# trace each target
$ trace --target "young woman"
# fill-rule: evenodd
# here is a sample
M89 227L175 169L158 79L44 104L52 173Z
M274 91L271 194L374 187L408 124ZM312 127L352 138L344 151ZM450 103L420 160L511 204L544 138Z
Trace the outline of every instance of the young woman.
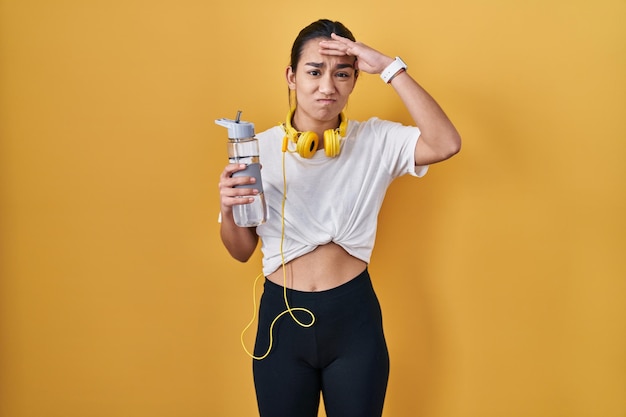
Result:
M282 124L258 134L263 185L269 213L268 222L255 228L239 228L233 221L233 205L250 203L244 196L254 194L253 190L233 187L254 183L254 178L231 176L245 167L235 164L228 165L222 172L219 185L221 198L221 239L231 255L242 263L249 259L261 237L265 282L260 307L255 353L253 368L259 410L262 417L317 417L322 392L328 417L381 417L389 373L389 361L379 304L367 269L374 243L378 216L386 190L394 179L405 174L422 177L429 165L448 159L460 150L461 137L434 99L411 77L401 59L388 56L356 40L350 31L340 22L319 20L304 28L294 42L290 62L285 75L290 94L291 110ZM346 119L343 110L359 76L362 72L379 75L397 92L413 119L415 127L375 118L360 122Z

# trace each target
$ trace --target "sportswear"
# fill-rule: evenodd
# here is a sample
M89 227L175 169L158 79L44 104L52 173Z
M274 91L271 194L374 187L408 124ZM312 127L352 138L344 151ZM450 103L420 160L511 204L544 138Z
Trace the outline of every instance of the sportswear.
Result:
M314 292L305 292L287 289L287 296L294 307L306 308L315 313L315 324L308 328L302 327L288 316L282 317L274 328L272 352L265 359L253 361L254 382L260 417L317 417L322 392L327 416L354 417L381 417L389 375L389 354L385 338L380 304L373 288L368 269L346 283L329 290ZM272 321L286 309L282 287L266 279L259 309L259 321L255 346L255 355L263 355L270 343L269 333ZM294 315L303 323L310 323L311 317L302 311L293 311Z
M351 255L368 263L375 243L378 216L386 192L393 179L406 174L421 177L427 173L428 166L415 166L414 151L421 132L418 128L376 118L365 121L349 120L346 135L341 141L340 154L331 159L320 149L310 158L304 158L294 151L296 145L291 142L287 152L282 152L285 130L281 124L258 134L263 187L268 208L268 220L255 229L262 240L263 272L266 277L282 265L280 248L282 228L283 178L286 178L286 198L284 210L284 235L283 250L285 263L314 250L318 246L333 242L339 245Z

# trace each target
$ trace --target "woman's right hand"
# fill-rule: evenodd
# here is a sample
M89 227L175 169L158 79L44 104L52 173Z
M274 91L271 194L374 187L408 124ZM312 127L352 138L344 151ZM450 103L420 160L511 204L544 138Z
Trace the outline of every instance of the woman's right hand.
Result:
M242 171L246 168L246 164L230 164L225 167L220 176L219 184L221 211L221 221L220 234L222 241L233 258L245 263L254 252L258 242L258 236L254 227L240 227L235 224L233 216L233 206L244 204L248 204L254 201L253 196L259 193L255 188L245 188L246 185L255 184L255 178L247 175L233 176L235 173ZM234 188L238 186L244 186L241 188Z
M222 215L232 213L232 207L236 205L248 204L254 201L253 196L259 193L255 188L234 188L256 183L256 179L251 176L232 176L237 172L244 170L247 166L244 164L228 164L221 173L219 184L220 196L220 200Z

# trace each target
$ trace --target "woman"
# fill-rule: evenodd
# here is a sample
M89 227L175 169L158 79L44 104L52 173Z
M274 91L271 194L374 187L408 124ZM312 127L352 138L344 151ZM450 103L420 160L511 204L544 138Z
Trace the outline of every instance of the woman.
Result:
M344 24L320 19L303 29L294 42L286 77L290 95L291 110L284 123L258 134L263 185L269 212L268 222L255 228L240 228L233 222L233 206L250 202L246 197L257 191L233 186L254 183L254 178L231 176L244 166L229 164L221 175L219 187L221 196L221 238L229 253L239 261L246 262L256 249L259 237L262 241L264 284L255 349L253 371L260 415L264 417L317 417L322 392L328 417L381 417L388 379L389 362L380 309L367 269L374 243L378 215L387 188L393 179L405 174L421 177L426 173L428 165L448 159L460 150L460 136L436 102L407 72L404 63L357 41ZM380 75L398 94L415 122L414 127L375 118L362 122L348 120L342 112L361 72ZM280 318L270 331L274 320L286 311L290 314Z

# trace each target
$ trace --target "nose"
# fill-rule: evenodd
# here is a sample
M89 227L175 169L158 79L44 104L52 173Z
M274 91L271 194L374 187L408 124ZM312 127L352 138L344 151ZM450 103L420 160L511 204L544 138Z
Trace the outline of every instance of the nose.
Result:
M335 87L333 78L331 73L326 73L320 78L319 90L322 94L326 95L330 95L334 93L335 91Z

